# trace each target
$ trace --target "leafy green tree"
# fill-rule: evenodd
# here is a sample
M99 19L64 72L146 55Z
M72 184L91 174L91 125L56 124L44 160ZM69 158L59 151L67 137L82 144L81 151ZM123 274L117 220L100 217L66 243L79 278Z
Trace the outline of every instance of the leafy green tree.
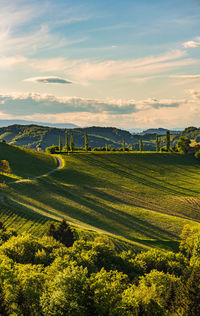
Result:
M21 236L16 236L18 237L13 236L1 246L1 252L7 256L14 261L21 264L32 263L34 262L35 254L38 250L38 249L42 249L42 245L41 244L37 238L29 235L23 235Z
M180 250L184 252L189 259L192 255L192 253L194 248L196 237L196 235L190 225L189 226L188 224L184 226L180 236L181 240L180 245Z
M11 168L9 162L6 160L0 160L0 172L9 173L11 173Z
M108 151L108 145L107 141L105 145L106 151Z
M181 136L178 141L177 143L177 147L180 152L185 154L186 153L187 153L190 147L190 143L191 143L190 139L187 137Z
M41 314L40 300L40 296L42 295L43 286L44 282L44 274L43 267L40 265L35 265L28 264L24 265L17 265L15 269L19 285L16 300L17 305L18 305L22 315L28 315L32 316Z
M86 132L85 135L85 151L87 152L89 147L88 140L88 136Z
M168 152L170 149L170 131L166 131L166 151Z
M156 152L159 152L160 150L160 143L158 135L156 135Z
M139 151L142 152L143 150L143 145L142 138L140 138L139 143Z
M74 138L72 132L70 135L70 147L72 153L74 150Z
M121 298L122 292L126 289L127 285L128 279L127 275L126 275L121 272L115 271L111 271L113 270L107 272L103 267L100 272L91 275L90 282L90 287L93 293L94 306L96 311L97 315L120 315L119 311L121 308L120 304L121 302Z
M53 276L52 280L46 282L45 286L45 290L41 298L41 303L43 314L47 316L51 315L64 316L71 316L75 315L86 316L88 315L88 303L89 297L87 294L89 290L87 278L87 270L86 268L75 266L72 262L67 268L60 272L58 272L56 276Z
M200 265L196 265L192 270L185 284L182 284L182 286L181 291L179 291L177 299L177 304L176 309L182 311L182 315L181 312L179 315L193 316L200 315Z
M62 152L62 139L60 134L59 137L59 152Z

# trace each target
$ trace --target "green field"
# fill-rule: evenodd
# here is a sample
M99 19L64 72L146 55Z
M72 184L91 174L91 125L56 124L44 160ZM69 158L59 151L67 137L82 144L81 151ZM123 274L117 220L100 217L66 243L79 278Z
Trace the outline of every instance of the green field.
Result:
M80 227L103 233L137 246L146 247L157 247L163 249L177 249L179 236L183 226L188 223L193 226L198 226L200 219L200 164L195 158L178 154L134 153L76 153L62 156L65 163L63 168L50 175L32 181L3 185L0 194L7 197L8 204L16 205L17 209L21 208L26 215L45 217L45 224L47 220L59 220L63 218ZM29 176L33 176L34 171L31 167ZM28 177L27 170L24 176ZM47 159L52 159L50 155ZM42 174L44 170L40 169Z

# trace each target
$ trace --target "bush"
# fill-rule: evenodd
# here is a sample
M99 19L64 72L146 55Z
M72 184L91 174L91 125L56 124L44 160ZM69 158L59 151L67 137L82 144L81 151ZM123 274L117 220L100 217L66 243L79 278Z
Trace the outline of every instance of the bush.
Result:
M199 160L200 160L200 150L198 150L195 154L195 158Z
M59 147L54 145L51 146L46 148L45 150L47 153L54 154L58 151L59 151Z
M11 173L11 168L9 162L6 160L1 160L0 163L0 172Z
M187 137L181 136L178 141L177 146L178 150L182 153L187 153L190 147L190 143L191 143L190 139Z

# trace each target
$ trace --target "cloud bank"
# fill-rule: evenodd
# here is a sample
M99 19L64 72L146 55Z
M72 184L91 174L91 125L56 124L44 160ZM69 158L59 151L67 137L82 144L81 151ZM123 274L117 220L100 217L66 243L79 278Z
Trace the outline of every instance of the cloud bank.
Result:
M152 108L156 109L166 107L166 108L170 107L174 108L179 106L181 101L164 99L162 100L158 100L154 98L143 100L132 100L110 99L91 99L76 97L59 97L52 95L48 94L30 93L26 93L22 94L0 94L0 109L4 110L5 109L7 113L11 114L20 115L25 114L30 115L37 111L38 112L44 114L50 113L54 114L59 113L84 112L97 113L122 114L130 114L135 113L141 111L145 111Z
M9 119L21 119L37 121L64 123L69 121L80 126L98 125L103 126L113 126L126 128L141 127L146 128L163 126L169 128L193 125L199 125L200 117L200 90L191 89L187 91L189 97L185 99L159 99L153 98L142 100L101 99L93 99L74 97L60 97L50 94L28 93L14 93L6 94L0 93L0 118Z

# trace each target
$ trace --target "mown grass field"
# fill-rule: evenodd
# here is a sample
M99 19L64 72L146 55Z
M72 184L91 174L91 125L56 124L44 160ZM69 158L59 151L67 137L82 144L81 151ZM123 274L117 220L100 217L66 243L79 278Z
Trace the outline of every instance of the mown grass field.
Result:
M28 214L39 214L50 220L58 220L63 218L80 227L103 233L133 245L146 248L150 247L177 250L179 235L184 225L188 223L193 226L199 226L200 216L200 163L191 156L186 156L178 154L142 153L98 153L77 153L61 156L65 163L64 167L51 175L32 181L24 183L18 183L2 186L0 195L7 196L9 202L23 208Z

